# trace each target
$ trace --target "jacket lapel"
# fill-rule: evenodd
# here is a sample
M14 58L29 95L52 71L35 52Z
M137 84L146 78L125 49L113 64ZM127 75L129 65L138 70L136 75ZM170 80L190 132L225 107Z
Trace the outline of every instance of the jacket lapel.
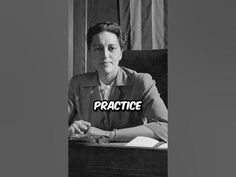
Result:
M102 100L101 97L98 86L94 86L96 87L92 89L90 93L91 95L91 103L93 104L95 101ZM106 119L108 119L108 115L107 115L106 111L102 111L102 112ZM99 110L98 112L100 112ZM93 108L93 105L92 106Z
M99 89L100 82L99 84L98 74L97 73L93 75L92 76L92 77L84 83L84 87L90 88L90 101L92 108L92 112L91 116L94 117L91 119L96 119L96 120L100 119L102 120L104 116L106 120L109 121L109 111L100 111L94 112L93 109L93 104L95 101L102 100L101 97ZM110 95L109 100L113 100L115 101L119 99L119 98L122 99L123 89L123 87L132 86L132 81L123 69L124 68L119 68L116 79L115 84ZM111 111L110 113L111 113L110 117L113 119L119 115L121 114L116 112Z
M92 102L99 100L101 100L101 96L100 95L98 86L96 86L92 88L90 92Z
M114 86L114 88L113 88L111 93L110 96L109 100L114 100L114 101L118 99L121 93L119 89L117 88L119 87Z

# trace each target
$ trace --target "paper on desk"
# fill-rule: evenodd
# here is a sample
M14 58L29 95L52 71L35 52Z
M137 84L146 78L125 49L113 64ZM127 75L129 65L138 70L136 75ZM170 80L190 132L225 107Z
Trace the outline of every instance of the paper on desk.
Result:
M168 143L164 143L159 146L158 145L158 149L168 149Z
M153 147L160 143L159 141L152 138L140 136L137 137L125 145L125 146L129 146L142 147Z

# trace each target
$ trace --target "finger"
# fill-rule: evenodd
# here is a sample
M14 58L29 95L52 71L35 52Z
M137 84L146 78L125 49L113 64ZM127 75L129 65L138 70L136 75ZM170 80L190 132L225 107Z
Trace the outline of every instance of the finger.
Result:
M92 124L88 122L83 120L81 120L73 122L77 124L77 125L81 125L81 127L82 127L86 126L88 129L91 125ZM84 125L85 126L83 126L83 125Z
M78 125L78 127L82 132L83 130L83 132L88 130L88 127L85 125L84 124L82 120L78 121L75 121L74 123L77 127Z
M91 125L91 123L86 121L82 121L84 125L88 127L88 129Z
M84 132L88 130L88 127L85 125L81 123L80 125L79 123L79 127L83 132L84 130Z
M68 131L69 135L70 136L74 134L75 133L75 129L73 127L69 127Z
M74 128L75 132L81 134L82 132L78 126L78 125L74 123L70 126Z

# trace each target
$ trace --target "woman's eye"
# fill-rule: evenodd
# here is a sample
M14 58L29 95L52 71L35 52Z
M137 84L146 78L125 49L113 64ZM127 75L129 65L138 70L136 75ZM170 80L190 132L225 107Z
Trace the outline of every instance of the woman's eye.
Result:
M109 47L109 50L112 51L116 49L115 47Z
M101 49L101 47L94 47L93 50L96 51L100 51Z

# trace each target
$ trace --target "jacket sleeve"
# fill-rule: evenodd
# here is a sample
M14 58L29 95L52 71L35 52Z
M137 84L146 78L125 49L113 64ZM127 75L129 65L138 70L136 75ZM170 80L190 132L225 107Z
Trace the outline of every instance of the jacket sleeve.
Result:
M142 110L144 115L147 119L147 124L145 124L145 126L152 130L157 137L157 139L161 139L165 141L166 143L168 140L168 112L166 107L162 99L161 98L159 93L155 84L155 82L149 74L143 74L142 78L143 90L142 96L143 106Z
M69 84L68 97L68 125L70 126L72 124L77 113L76 107L75 105L74 92L73 94L74 85L73 87L74 83L74 78L72 78Z

